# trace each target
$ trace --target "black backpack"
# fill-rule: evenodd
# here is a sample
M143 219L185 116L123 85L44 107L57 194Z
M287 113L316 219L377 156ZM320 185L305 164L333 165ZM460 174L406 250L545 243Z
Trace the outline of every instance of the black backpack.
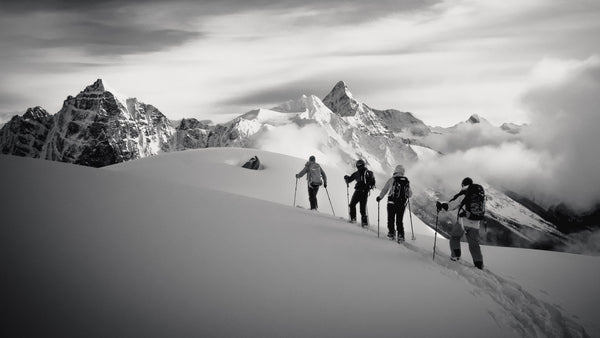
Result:
M409 190L410 184L408 179L403 176L398 177L394 177L394 180L389 197L389 199L395 200L408 199Z
M485 199L486 199L484 190L482 186L478 184L471 184L466 192L465 201L464 205L467 212L467 218L471 220L480 220L484 219L485 209Z
M365 182L368 188L369 189L373 189L375 186L376 182L372 171L368 170L366 170L365 177Z

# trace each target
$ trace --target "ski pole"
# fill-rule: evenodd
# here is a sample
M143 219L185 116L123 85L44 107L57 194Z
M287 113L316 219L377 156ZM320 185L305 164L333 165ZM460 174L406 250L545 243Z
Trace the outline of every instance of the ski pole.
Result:
M439 209L436 214L436 225L434 237L433 254L433 259L432 257L433 261L435 258L436 242L437 238L438 222Z
M296 178L296 181L294 195L294 200L293 205L295 208L296 204L296 200L297 186L298 178Z
M377 235L379 239L380 236L380 229L379 231L380 227L380 203L379 201L377 202L378 206L378 210L377 227Z
M349 219L351 219L350 207L349 192L349 184L347 183L346 182L347 186L347 199L348 205L347 203L348 207Z
M329 195L328 190L329 189L325 188L329 200L333 215L335 216L335 214L331 200Z
M414 240L416 239L414 233L412 217L412 214L410 204L410 199L408 199L409 214L411 226L412 238L412 240Z

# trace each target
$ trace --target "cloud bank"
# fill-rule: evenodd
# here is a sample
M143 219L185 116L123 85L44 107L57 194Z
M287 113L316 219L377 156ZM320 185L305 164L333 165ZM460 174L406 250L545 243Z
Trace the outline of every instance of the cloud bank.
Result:
M600 202L600 94L600 59L594 56L582 61L543 60L532 71L530 88L522 95L522 102L530 113L531 124L517 136L505 133L497 128L484 124L458 126L456 132L447 136L438 135L428 140L448 154L441 157L422 161L410 170L420 185L437 187L444 197L449 197L459 189L460 182L465 176L513 191L525 196L546 207L560 203L564 203L576 211L582 212L597 206Z

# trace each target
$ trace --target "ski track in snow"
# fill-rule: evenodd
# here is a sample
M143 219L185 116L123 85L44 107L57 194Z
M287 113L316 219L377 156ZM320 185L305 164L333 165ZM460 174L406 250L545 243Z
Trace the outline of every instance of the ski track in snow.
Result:
M440 247L436 246L436 258L432 261L432 252L411 243L412 239L407 238L401 245L386 238L384 232L380 232L380 239L400 247L400 249L414 254L426 264L434 263L446 269L442 272L449 276L455 276L475 287L474 296L489 297L503 309L505 313L497 314L490 310L488 313L498 324L512 327L519 336L526 337L590 337L582 326L564 315L560 307L539 300L517 284L499 276L487 269L481 270L477 269L471 264L467 263L462 259L458 261L451 261L449 255L438 251ZM366 230L377 235L377 231L371 224ZM348 220L341 217L335 217L341 220Z

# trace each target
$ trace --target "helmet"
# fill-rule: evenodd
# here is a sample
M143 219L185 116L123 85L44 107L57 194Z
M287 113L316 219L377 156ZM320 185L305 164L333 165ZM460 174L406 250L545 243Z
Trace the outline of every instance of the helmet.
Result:
M309 161L314 162L315 162L315 156L311 155L309 158Z
M463 179L461 183L461 186L465 186L473 184L473 180L469 177L467 177Z
M356 167L359 168L361 168L365 166L365 162L361 159L359 159L356 163Z

